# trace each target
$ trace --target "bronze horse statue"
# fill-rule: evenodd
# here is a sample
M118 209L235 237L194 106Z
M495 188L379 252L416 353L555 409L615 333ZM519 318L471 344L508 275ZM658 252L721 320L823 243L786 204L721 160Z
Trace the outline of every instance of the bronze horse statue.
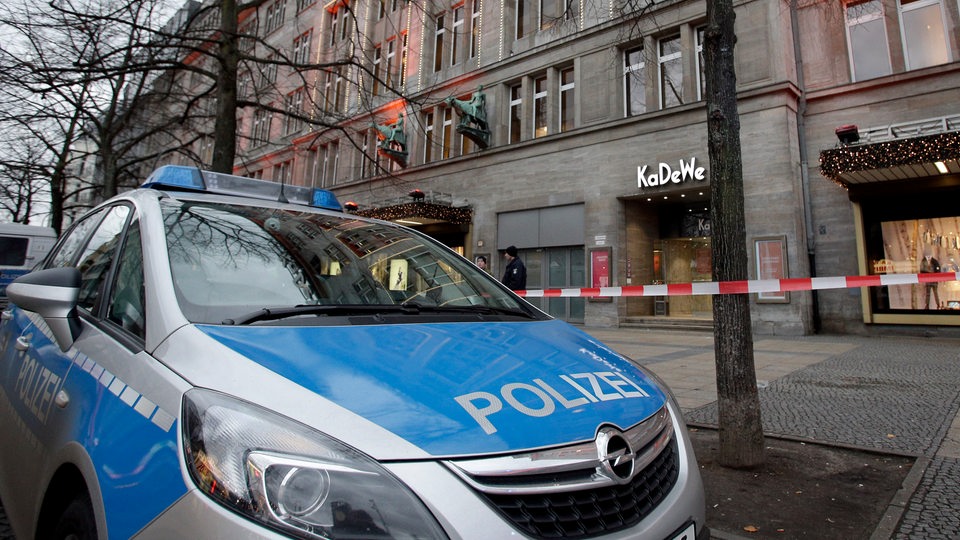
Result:
M472 122L480 131L488 131L485 103L485 95L482 91L482 85L474 93L469 101L460 100L453 97L446 98L445 101L448 105L457 109L460 113L460 126L466 126Z

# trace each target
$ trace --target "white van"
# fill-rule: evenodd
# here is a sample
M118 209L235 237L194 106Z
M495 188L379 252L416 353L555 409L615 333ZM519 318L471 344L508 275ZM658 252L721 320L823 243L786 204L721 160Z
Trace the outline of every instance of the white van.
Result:
M28 225L17 223L0 223L0 305L7 304L6 289L8 284L18 277L30 271L36 264L40 263L56 242L57 235L54 229L47 227Z

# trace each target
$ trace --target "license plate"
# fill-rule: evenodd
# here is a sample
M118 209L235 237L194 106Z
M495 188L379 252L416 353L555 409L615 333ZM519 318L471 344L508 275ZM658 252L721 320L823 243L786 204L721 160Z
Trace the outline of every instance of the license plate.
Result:
M691 524L683 530L676 534L671 540L696 540L696 533L695 524Z

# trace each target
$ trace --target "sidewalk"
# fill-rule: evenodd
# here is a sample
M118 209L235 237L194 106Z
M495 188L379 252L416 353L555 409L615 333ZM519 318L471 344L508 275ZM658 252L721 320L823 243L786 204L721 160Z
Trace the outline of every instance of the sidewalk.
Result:
M754 356L764 430L769 435L805 439L836 445L918 457L902 491L895 497L872 539L960 538L960 445L960 340L939 338L836 336L754 336ZM583 328L588 333L653 371L673 389L689 425L717 425L713 333L666 330Z

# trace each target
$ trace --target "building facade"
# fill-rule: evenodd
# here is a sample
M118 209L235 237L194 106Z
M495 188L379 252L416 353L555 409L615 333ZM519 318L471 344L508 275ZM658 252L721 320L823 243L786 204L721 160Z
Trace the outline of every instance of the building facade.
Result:
M445 0L422 3L393 0L272 0L244 20L290 58L322 64L323 69L241 73L240 93L258 91L278 109L297 111L312 121L258 109L244 111L238 128L244 137L237 172L282 182L329 188L358 212L403 222L427 232L469 257L486 256L495 275L503 271L502 250L514 244L528 269L528 289L685 283L711 281L710 181L702 49L707 2L687 0L624 2L617 0ZM960 174L958 140L960 121L960 3L956 0L874 0L862 1L736 0L736 71L741 130L747 241L751 279L920 272L925 253L937 259L941 272L960 259ZM754 331L764 334L806 334L820 330L851 333L923 328L948 333L960 328L960 282L945 282L934 288L919 285L752 294ZM710 325L712 297L542 298L539 307L558 317L592 326L655 325L666 321Z

